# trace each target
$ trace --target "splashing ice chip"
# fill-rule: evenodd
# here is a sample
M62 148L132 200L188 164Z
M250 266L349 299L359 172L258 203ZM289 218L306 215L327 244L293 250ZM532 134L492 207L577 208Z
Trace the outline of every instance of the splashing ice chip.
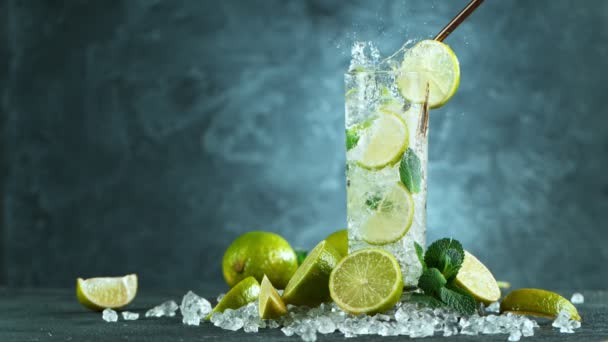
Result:
M165 302L149 310L145 313L145 317L174 317L179 307L175 301L170 300Z
M577 292L573 294L570 301L574 304L583 304L584 302L584 296L580 293Z
M127 321L131 321L136 320L139 318L139 313L125 311L121 313L123 320Z
M107 322L116 322L118 321L118 317L117 312L111 309L107 308L103 310L102 315L102 319Z
M186 325L191 325L198 326L201 320L211 312L212 308L210 303L205 299L196 295L194 292L190 291L183 297L181 304L180 309L182 316L182 323Z

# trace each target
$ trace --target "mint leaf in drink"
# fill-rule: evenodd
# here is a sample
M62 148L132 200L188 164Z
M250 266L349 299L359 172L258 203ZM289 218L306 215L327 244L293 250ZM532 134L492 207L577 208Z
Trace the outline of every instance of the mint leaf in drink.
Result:
M416 242L414 242L414 244L417 256L420 262L423 269L423 271L427 269L426 265L424 261L424 250L422 246Z
M418 157L411 148L408 148L404 154L403 154L399 168L399 172L401 181L411 193L418 193L421 189L421 180L422 176L421 163Z
M377 209L379 205L382 200L382 197L379 195L373 195L366 199L366 204L370 209L375 210Z
M463 262L464 258L464 251L461 244L456 240L449 238L445 238L433 242L428 248L425 254L424 260L427 267L432 268L437 268L446 279L450 280L455 277Z
M476 311L476 303L473 297L463 292L452 289L446 287L442 287L439 294L441 301L445 303L445 304L458 312L463 315L473 315Z
M346 130L346 149L347 151L355 147L357 144L360 138L358 132L352 129L348 129L350 130Z
M346 130L346 150L348 151L356 146L360 139L362 131L370 127L371 127L377 116L371 116L362 122L357 124Z
M433 296L439 296L442 288L446 285L447 281L438 269L434 268L428 268L424 270L418 281L418 287L423 290L425 294Z

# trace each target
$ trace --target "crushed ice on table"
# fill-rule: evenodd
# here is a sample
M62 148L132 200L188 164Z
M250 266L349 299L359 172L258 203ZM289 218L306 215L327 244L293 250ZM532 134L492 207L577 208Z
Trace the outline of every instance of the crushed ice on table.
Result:
M423 337L437 335L450 336L459 334L468 335L493 334L507 334L510 341L517 341L523 336L534 336L534 329L539 327L537 322L526 317L511 314L501 315L490 314L485 316L475 315L464 317L447 308L430 308L417 303L405 302L400 302L392 309L385 313L372 316L362 315L356 316L345 313L334 304L323 304L315 308L299 307L288 305L288 314L276 320L260 320L256 301L236 310L228 309L221 313L217 312L212 315L211 321L215 326L225 329L234 331L242 329L246 332L256 332L262 328L279 328L287 336L297 335L305 341L316 341L318 334L327 334L338 332L347 337L354 337L360 335L367 335Z
M212 310L211 304L205 299L196 295L194 292L190 291L183 297L181 304L180 309L182 316L182 323L188 325L193 325L198 326L201 320L205 318Z
M584 302L584 296L580 293L577 292L573 294L570 301L574 304L583 304Z
M165 302L149 310L145 313L145 317L171 317L175 316L176 312L179 308L176 302L171 300Z
M571 319L571 314L565 309L560 311L560 312L554 321L553 320L552 326L560 329L560 333L574 333L574 329L580 328L581 324L579 321Z
M121 313L123 320L128 321L137 320L139 317L139 313L129 312L130 311L125 311Z
M494 302L485 308L485 311L488 313L499 313L500 311L500 303L498 302Z
M279 329L287 336L298 336L304 341L316 341L319 334L341 333L345 338L362 335L399 336L420 337L435 336L504 334L508 336L508 341L518 341L523 337L533 336L539 326L537 322L527 317L510 313L499 315L499 303L493 303L480 312L485 315L463 316L448 308L430 308L421 303L408 302L410 294L404 294L402 301L389 311L372 316L364 315L351 315L344 312L335 303L325 303L315 308L301 307L288 305L288 314L276 320L264 320L259 317L257 300L236 310L227 309L223 312L214 312L210 319L211 323L220 328L233 331L242 330L247 333L254 333L264 328ZM181 307L184 324L196 325L212 310L209 302L190 291L184 296ZM552 325L560 329L560 333L572 333L580 326L580 322L570 319L570 313L562 310ZM168 301L146 312L146 317L174 316L178 306L174 301Z
M242 328L246 332L257 332L259 328L266 328L266 322L259 317L257 302L253 302L236 310L227 309L223 312L215 312L211 317L211 321L214 325L223 329L235 331Z
M118 317L117 312L109 308L107 308L103 310L102 315L102 319L107 322L116 322L118 321Z

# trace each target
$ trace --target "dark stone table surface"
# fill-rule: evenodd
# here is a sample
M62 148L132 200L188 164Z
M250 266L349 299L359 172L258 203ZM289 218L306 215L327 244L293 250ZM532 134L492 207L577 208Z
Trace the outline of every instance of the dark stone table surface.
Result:
M78 303L73 290L61 289L12 289L0 288L0 342L23 341L189 341L301 341L300 337L287 337L278 329L263 329L258 334L248 334L241 331L235 332L226 331L215 327L209 323L205 323L198 327L182 326L180 315L170 318L142 318L136 321L109 323L102 321L100 313L87 310ZM541 321L541 329L536 329L534 337L521 339L526 341L608 341L608 291L581 291L585 297L585 304L578 305L583 321L582 327L573 334L560 334L550 326L550 321ZM173 299L179 303L185 291L147 291L140 289L138 296L127 310L141 313L141 317L146 310L166 300ZM507 335L482 335L478 336L455 336L447 338L439 336L423 339L423 341L507 341ZM403 340L408 338L403 336L395 337L363 336L352 340ZM344 341L343 335L335 333L328 335L318 335L318 341ZM199 294L208 298L214 298L220 292L212 288L198 289ZM560 291L569 296L572 292Z

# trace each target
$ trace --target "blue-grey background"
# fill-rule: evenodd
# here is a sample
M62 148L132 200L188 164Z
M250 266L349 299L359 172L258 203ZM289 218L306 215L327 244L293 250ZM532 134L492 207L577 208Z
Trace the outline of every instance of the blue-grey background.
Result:
M138 273L142 287L181 287L195 289L205 283L221 281L221 258L224 250L237 235L252 229L278 231L295 246L309 248L332 231L345 227L343 73L348 65L350 44L356 40L374 40L387 55L409 38L430 38L467 2L463 1L364 0L222 1L34 1L0 0L0 79L2 111L2 189L0 281L12 286L72 287L76 277ZM457 238L492 269L496 277L520 286L556 288L605 288L608 234L608 113L606 80L608 75L608 3L602 0L574 1L488 1L447 40L461 60L461 88L448 105L431 113L428 228L429 241L448 235Z

